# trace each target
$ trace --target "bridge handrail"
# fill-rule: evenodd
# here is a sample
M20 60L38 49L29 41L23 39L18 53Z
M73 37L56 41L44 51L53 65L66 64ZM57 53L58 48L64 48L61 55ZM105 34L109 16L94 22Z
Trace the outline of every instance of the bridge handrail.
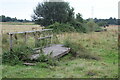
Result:
M16 34L27 33L40 32L54 30L52 29L41 29L43 30L38 30L30 31L18 32L14 32L6 33L10 35L12 34Z

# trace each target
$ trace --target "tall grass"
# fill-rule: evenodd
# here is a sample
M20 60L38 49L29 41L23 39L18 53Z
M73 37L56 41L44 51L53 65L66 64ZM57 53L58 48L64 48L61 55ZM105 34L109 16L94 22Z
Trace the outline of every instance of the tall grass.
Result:
M71 48L70 54L71 52L73 56L82 58L89 59L99 60L101 58L96 55L90 52L90 50L89 50L82 46L84 45L80 44L82 43L74 40L73 41L71 36L71 38L67 37L64 41L64 43L63 41L64 46Z

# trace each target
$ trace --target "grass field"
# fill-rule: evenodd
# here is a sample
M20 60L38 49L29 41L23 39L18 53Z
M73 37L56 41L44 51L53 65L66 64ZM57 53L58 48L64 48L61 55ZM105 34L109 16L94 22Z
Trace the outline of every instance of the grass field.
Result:
M117 78L118 76L118 26L114 25L109 27L108 28L106 32L101 32L83 33L66 33L59 35L59 42L63 44L64 44L65 40L68 39L72 42L76 44L81 45L86 49L92 53L96 55L101 59L97 60L81 58L77 58L71 57L71 54L69 54L63 57L58 61L58 65L56 66L49 66L45 63L37 63L37 65L35 66L27 66L20 64L12 66L11 65L3 64L2 67L2 77L5 78ZM32 27L38 27L38 25L12 25L8 24L10 25L3 25L3 32L4 34L8 32L19 31L32 30ZM26 28L23 28L24 27Z
M5 22L3 23L2 24L2 33L4 34L10 32L17 32L26 31L30 31L34 29L34 30L38 30L41 29L40 25L36 25L32 23L23 23L17 22L19 23L13 22Z

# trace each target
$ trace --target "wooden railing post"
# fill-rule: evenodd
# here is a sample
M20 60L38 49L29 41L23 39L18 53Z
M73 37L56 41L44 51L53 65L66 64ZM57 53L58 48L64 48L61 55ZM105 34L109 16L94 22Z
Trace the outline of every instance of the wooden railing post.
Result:
M13 34L11 34L9 35L10 41L9 43L10 47L10 51L12 51L13 45L13 39L12 41L13 37L12 38Z
M37 43L38 41L37 36L35 31L33 34L34 35L35 43L35 47L37 47Z
M52 37L50 39L50 46L52 44L52 40L53 34L53 30L50 31L50 35L52 35Z
M27 44L27 33L25 31L25 44Z

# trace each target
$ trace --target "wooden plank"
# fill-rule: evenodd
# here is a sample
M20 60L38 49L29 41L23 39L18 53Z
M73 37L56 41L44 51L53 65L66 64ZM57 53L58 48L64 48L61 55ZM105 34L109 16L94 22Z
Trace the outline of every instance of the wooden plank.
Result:
M70 48L66 48L68 49L62 53L55 56L52 56L57 59L63 56L69 52L70 52Z
M55 58L59 58L66 54L70 51L70 48L65 47L61 44L55 44L49 47L44 48L43 51L46 55L52 53L51 56L51 57Z
M10 34L8 35L15 34L19 34L24 33L26 32L12 32L7 34Z
M49 36L37 38L40 40L41 39L51 38L52 36L53 35Z
M31 66L35 66L37 64L33 63L23 63L24 65Z
M39 50L43 48L39 47L38 48L34 48L33 51Z
M31 31L19 32L14 32L8 33L9 35L12 34L20 34L27 33L40 32L52 30L54 29L44 29L42 30L37 30Z
M69 52L70 50L70 48L65 47L61 44L55 44L53 45L49 46L51 47L47 47L42 49L44 54L45 55L49 55L53 58L59 58L63 56ZM36 53L34 54L29 57L31 60L35 60L39 58L40 56L40 54ZM39 52L41 50L37 50L34 52Z

